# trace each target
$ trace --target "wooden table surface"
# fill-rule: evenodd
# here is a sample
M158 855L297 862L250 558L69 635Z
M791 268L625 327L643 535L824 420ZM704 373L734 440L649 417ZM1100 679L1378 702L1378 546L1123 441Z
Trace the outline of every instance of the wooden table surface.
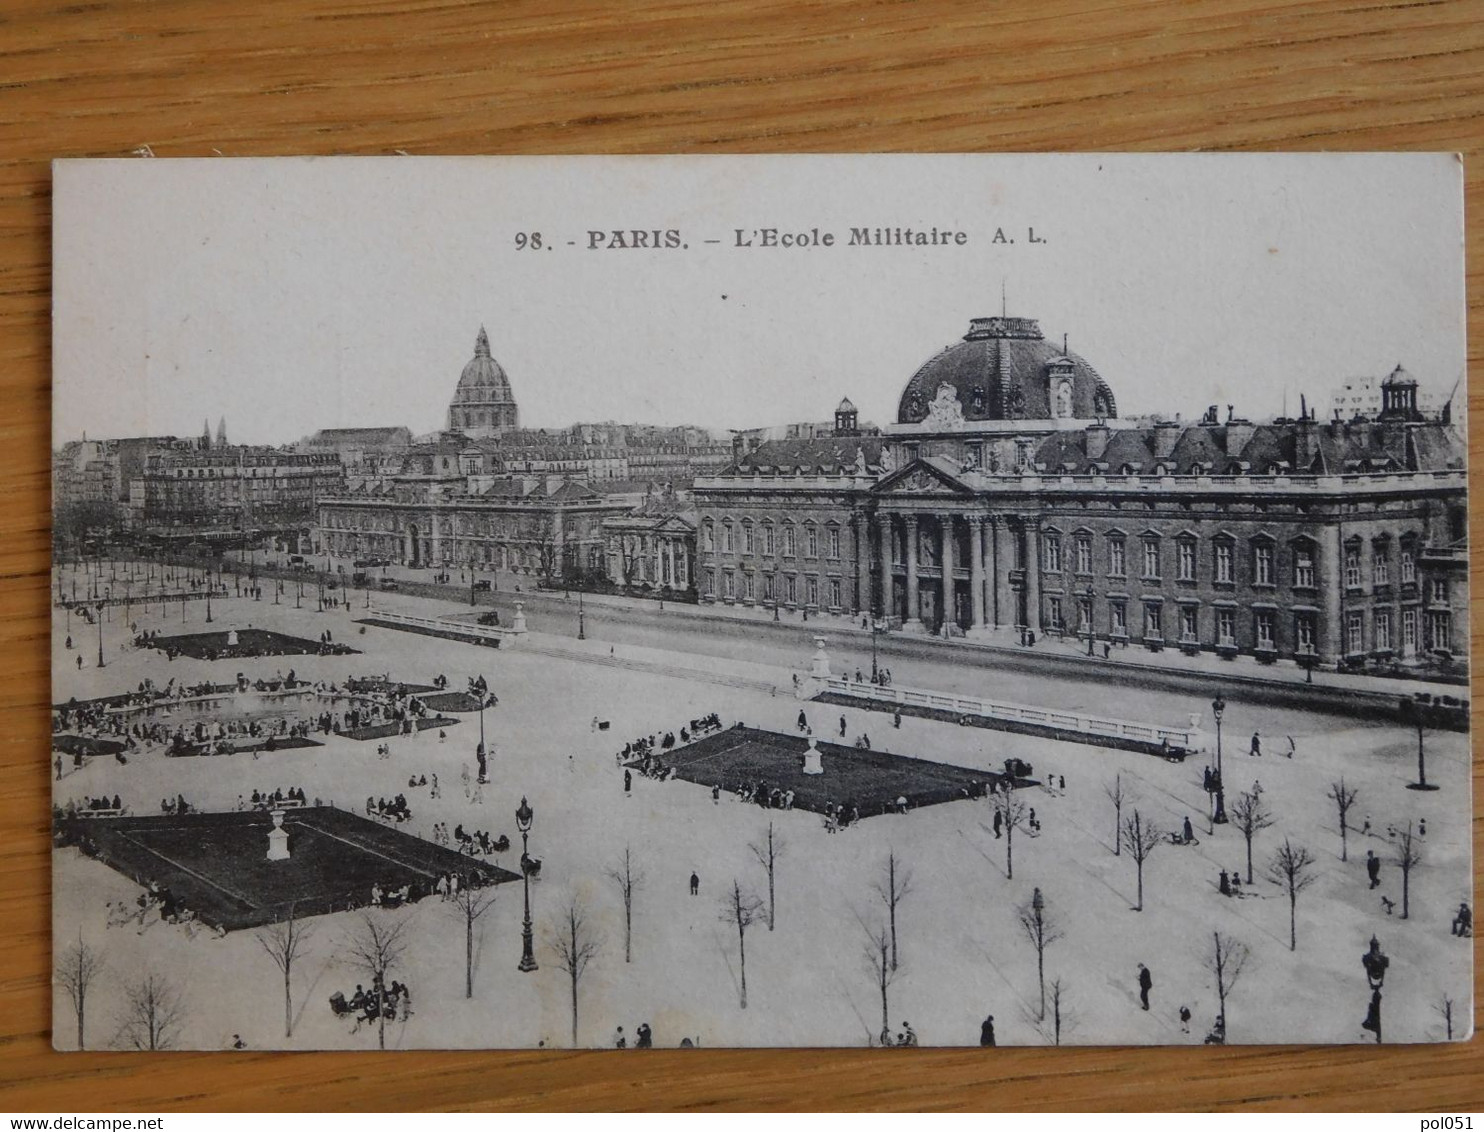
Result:
M552 1053L54 1055L50 1049L47 695L49 484L49 159L65 156L122 156L146 146L157 156L364 154L1279 149L1420 149L1464 152L1470 212L1477 217L1484 87L1484 3L1042 0L1025 3L822 3L815 0L680 0L642 5L531 0L485 6L453 0L240 3L0 0L0 489L4 489L0 772L0 1110L535 1108L1467 1109L1484 1107L1484 1062L1478 1042L1453 1047L762 1052ZM1470 234L1471 362L1480 357L1481 228Z

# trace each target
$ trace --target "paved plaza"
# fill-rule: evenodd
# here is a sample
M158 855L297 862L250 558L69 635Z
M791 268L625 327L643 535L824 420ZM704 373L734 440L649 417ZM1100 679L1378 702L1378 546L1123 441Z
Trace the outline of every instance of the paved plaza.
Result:
M1215 1018L1216 992L1202 957L1214 929L1247 943L1253 960L1228 1002L1229 1041L1359 1041L1369 993L1359 960L1374 933L1393 960L1386 984L1387 1042L1440 1039L1444 997L1456 1003L1455 1034L1466 1033L1472 946L1449 931L1459 901L1471 899L1469 825L1447 821L1470 787L1467 736L1427 731L1427 775L1441 790L1415 792L1417 732L1399 724L1255 703L1231 692L1224 722L1227 801L1257 787L1274 823L1254 836L1254 881L1239 898L1220 895L1217 874L1246 869L1245 844L1236 826L1207 827L1203 752L1179 764L1139 754L905 716L900 731L881 712L796 701L792 675L806 671L813 647L739 634L729 657L723 624L701 649L660 627L612 640L590 621L585 641L532 617L529 637L502 650L357 624L364 609L318 611L236 597L214 601L214 630L257 628L313 642L326 630L360 655L294 657L298 679L342 685L351 678L405 681L432 705L483 676L499 703L483 712L490 781L477 782L478 714L442 705L461 725L369 742L316 734L320 747L179 760L153 748L65 765L53 788L58 805L116 794L132 819L156 818L162 798L183 794L200 811L234 811L240 795L294 788L338 811L362 810L367 796L406 795L411 815L394 833L430 855L436 826L505 837L512 848L487 860L518 869L521 801L531 805L530 852L543 866L530 886L536 971L520 972L523 888L504 883L474 932L474 998L465 999L466 925L442 901L312 916L313 942L295 978L294 1048L369 1048L325 1006L328 993L360 981L343 957L361 914L406 925L410 948L397 972L419 1007L388 1031L388 1045L504 1045L566 1044L570 1030L567 978L553 945L557 918L576 902L600 944L582 985L580 1039L592 1045L648 1019L661 1047L689 1038L707 1047L789 1043L789 1019L808 1012L811 1042L865 1045L880 1031L880 996L863 956L866 929L886 915L879 891L890 855L912 880L896 912L901 964L890 990L892 1024L909 1018L924 1044L973 1044L985 1014L995 1013L1001 1044L1048 1044L1037 1014L1036 960L1015 913L1039 888L1064 937L1046 952L1047 979L1061 978L1072 1024L1062 1041L1199 1043ZM799 757L801 707L825 746L826 775L868 733L874 758L987 782L1011 756L1032 764L1037 784L1018 791L1042 829L1015 833L1012 880L988 802L967 800L879 815L830 836L815 812L768 810L702 787L635 774L628 794L616 758L625 742L717 713L719 743L739 720L770 737L774 763ZM131 877L69 846L55 851L56 939L88 938L122 977L165 968L196 1005L184 1040L208 1048L234 1031L255 1048L283 1044L282 978L249 930L190 935L175 924L109 928L108 905L134 902L142 889ZM939 652L893 659L895 684L1183 725L1210 700L1139 684L1112 685L954 665ZM277 659L209 660L131 648L126 625L104 621L104 669L88 636L81 671L57 633L55 702L122 696L145 681L217 685L273 678ZM739 1010L736 930L722 921L721 895L735 883L766 901L769 881L754 851L772 828L780 852L775 867L776 923L757 922L747 935L748 1009ZM1144 911L1136 913L1136 871L1126 851L1115 856L1114 782L1126 807L1166 831L1192 820L1199 845L1159 845L1144 866ZM1296 951L1289 951L1288 901L1264 872L1285 837L1315 854L1315 882L1298 897ZM1396 831L1426 821L1422 860L1410 874L1410 916L1404 920ZM625 907L611 875L627 851L643 882L633 893L631 959L625 963ZM430 618L469 608L406 594L376 594L377 607ZM870 667L869 638L826 642L836 672ZM1344 848L1328 791L1340 777L1359 792ZM1136 963L1154 966L1154 1008L1139 1010ZM119 1006L119 980L97 989L98 1019ZM175 620L140 614L139 631L177 629ZM1379 886L1369 886L1366 851L1382 859ZM1180 1030L1179 1006L1193 1011L1191 1034ZM360 885L380 868L350 864ZM1247 754L1252 733L1262 734L1264 756ZM660 756L679 765L686 747Z

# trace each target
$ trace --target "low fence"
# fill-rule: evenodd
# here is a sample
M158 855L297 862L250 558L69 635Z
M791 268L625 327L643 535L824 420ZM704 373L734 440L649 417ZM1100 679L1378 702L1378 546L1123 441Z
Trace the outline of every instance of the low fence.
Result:
M941 713L961 717L966 716L979 725L1029 733L1042 733L1140 750L1186 754L1205 748L1206 734L1197 727L1168 727L1032 706L991 701L967 696L859 682L840 677L831 677L817 682L819 694L863 700L889 708L902 708L913 713Z
M370 624L478 644L485 644L496 648L515 643L524 635L523 631L505 627L480 625L476 623L450 621L445 619L421 617L372 608L364 617L358 619L358 623Z

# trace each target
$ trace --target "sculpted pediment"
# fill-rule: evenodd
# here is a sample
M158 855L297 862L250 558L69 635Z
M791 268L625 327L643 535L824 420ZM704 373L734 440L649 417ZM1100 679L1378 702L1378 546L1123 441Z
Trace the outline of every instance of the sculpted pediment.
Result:
M873 494L880 496L926 496L961 497L974 494L972 489L944 471L919 461L884 479L878 484Z

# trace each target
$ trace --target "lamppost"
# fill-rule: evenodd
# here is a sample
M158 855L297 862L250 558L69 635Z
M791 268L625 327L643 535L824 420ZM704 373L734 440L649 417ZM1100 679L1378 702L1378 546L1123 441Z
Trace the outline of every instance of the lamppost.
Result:
M96 607L96 616L98 631L98 651L97 666L100 668L104 667L103 640L103 614L105 607L103 602L99 601Z
M1369 949L1362 957L1362 962L1372 994L1366 1019L1362 1024L1362 1028L1373 1031L1376 1036L1376 1043L1381 1045L1382 1037L1381 1004L1382 1000L1381 990L1390 959L1382 953L1377 938L1373 935L1370 941Z
M515 814L518 829L522 835L523 849L521 861L524 893L524 915L522 931L522 957L517 968L523 972L537 971L538 965L533 954L532 924L529 894L530 869L528 851L528 838L534 815L525 796Z
M206 622L211 623L213 619L211 605L211 592L212 586L210 578L208 573L206 580Z
M1212 820L1216 824L1226 824L1228 820L1224 806L1224 789L1222 751L1222 719L1226 704L1223 698L1219 695L1211 704L1217 732L1217 757L1214 787L1215 785L1216 809Z
M872 656L872 685L879 685L878 638L881 627L880 619L873 618L871 622Z
M579 623L577 639L581 640L585 640L585 614L582 591L579 591Z

